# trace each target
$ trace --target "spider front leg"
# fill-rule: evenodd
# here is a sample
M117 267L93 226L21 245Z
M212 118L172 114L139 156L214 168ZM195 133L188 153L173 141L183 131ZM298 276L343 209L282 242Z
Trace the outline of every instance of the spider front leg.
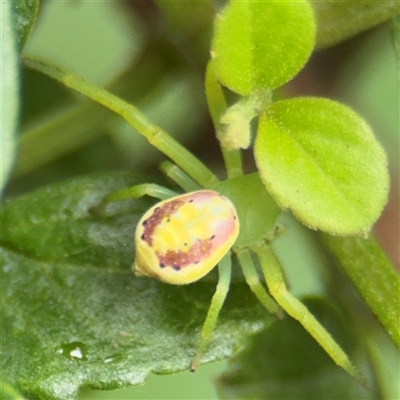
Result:
M210 307L209 307L205 321L202 328L200 343L190 368L191 372L195 372L198 367L201 358L211 337L215 327L218 317L220 311L226 298L229 289L231 277L231 254L229 251L222 259L218 265L219 278L216 290L213 296Z
M251 247L258 256L265 279L271 295L275 298L278 303L290 316L299 321L302 326L306 329L330 356L335 363L347 372L360 383L364 386L368 387L366 380L352 363L347 355L334 339L303 304L287 290L280 264L272 250L271 246L265 243Z
M191 178L181 169L175 164L167 160L161 163L160 168L163 173L174 182L179 186L186 192L190 192L200 190L201 186L195 181Z
M120 201L133 198L139 198L147 195L161 200L165 200L169 198L174 197L178 195L177 193L169 189L159 185L151 183L145 183L143 184L139 184L110 194L106 196L103 200L103 204L107 204L109 202Z
M126 188L108 195L104 198L102 203L106 204L109 202L119 201L134 198L144 197L145 195L162 200L165 200L179 195L177 193L160 185L152 183L145 183L143 184L139 184L132 187ZM178 167L174 164L168 161L164 161L161 165L162 172L186 192L196 191L202 188Z

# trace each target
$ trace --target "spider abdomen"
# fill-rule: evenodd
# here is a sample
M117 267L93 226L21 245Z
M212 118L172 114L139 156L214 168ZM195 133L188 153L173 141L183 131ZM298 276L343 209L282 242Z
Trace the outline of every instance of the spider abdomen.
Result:
M150 276L171 284L186 284L196 281L208 273L221 259L229 250L237 238L239 231L239 223L234 205L229 199L214 191L208 190L200 190L161 201L147 211L138 224L135 237L136 251L136 258L133 269L136 274Z

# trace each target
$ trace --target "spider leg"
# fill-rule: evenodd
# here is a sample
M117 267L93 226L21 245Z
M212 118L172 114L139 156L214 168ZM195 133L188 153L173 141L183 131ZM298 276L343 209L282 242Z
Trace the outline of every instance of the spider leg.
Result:
M185 192L190 192L200 190L202 187L191 178L180 168L175 164L169 161L164 161L160 166L161 171L168 177L181 187Z
M276 315L279 319L283 319L283 314L281 309L274 300L268 293L261 283L256 269L250 253L247 248L242 248L236 249L235 247L234 251L238 259L242 269L243 274L248 285L257 298L266 309L271 313Z
M106 196L103 200L103 204L110 202L119 201L132 198L138 198L147 195L161 200L165 200L178 195L177 193L171 190L159 185L151 183L146 183L140 184L110 194Z
M208 310L206 318L202 328L200 343L195 356L192 362L190 370L194 373L198 367L201 358L205 350L209 340L214 330L218 317L220 311L226 298L229 289L231 277L231 254L229 251L218 264L219 278L216 290L212 298L211 304Z
M352 363L346 353L326 330L303 304L287 290L280 264L272 250L271 246L264 244L252 247L252 249L257 255L259 259L267 285L271 294L282 308L292 317L300 322L300 323L330 356L335 363L341 367L360 383L364 386L368 387L366 380Z

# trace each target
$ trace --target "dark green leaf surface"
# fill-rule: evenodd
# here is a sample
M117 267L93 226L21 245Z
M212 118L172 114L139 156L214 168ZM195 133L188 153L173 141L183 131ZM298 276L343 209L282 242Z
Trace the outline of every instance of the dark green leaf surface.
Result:
M21 49L23 47L28 37L34 23L36 19L39 7L39 0L15 0L10 2L12 6L12 19L13 27L15 31L17 39L18 45Z
M312 9L307 1L299 0L295 2L253 1L231 1L216 19L211 55L215 60L215 65L218 77L223 84L236 93L243 95L248 95L259 90L272 89L276 88L293 78L306 62L314 46L315 32L315 24Z
M296 217L308 227L339 235L361 234L368 232L381 213L387 200L389 181L386 155L366 122L351 109L341 104L327 99L317 98L299 98L274 103L270 109L261 116L255 147L256 160L260 175L270 193L283 209L290 209Z
M200 337L200 330L216 285L211 279L184 287L171 286L151 279L135 277L130 268L134 258L133 238L135 226L143 212L153 203L147 199L131 200L110 204L103 211L95 208L105 194L144 181L140 178L121 174L105 174L77 179L47 187L5 203L1 213L2 235L2 351L1 368L5 379L30 397L45 399L70 399L75 397L80 386L108 389L143 383L149 372L170 373L188 369ZM245 284L237 283L232 287L215 332L203 361L210 361L227 357L247 333L258 331L269 318Z
M232 359L228 371L220 377L218 384L220 393L223 399L282 400L294 399L299 400L326 400L375 399L380 398L375 387L368 391L337 367L322 349L301 326L298 322L291 319L287 319L283 321L277 321L271 326L251 339L244 350ZM310 299L306 304L332 333L348 348L352 347L350 339L351 335L344 321L334 308L321 299Z
M19 56L17 46L17 37L12 25L13 19L13 7L11 2L2 2L0 6L1 10L0 22L1 26L1 65L0 69L1 79L1 108L0 112L1 118L1 140L0 145L1 149L0 170L0 191L2 191L6 183L11 170L14 158L15 148L15 134L18 122L19 102Z
M311 0L316 15L317 23L317 29L316 46L320 48L332 46L360 33L389 20L400 13L400 9L399 2L395 0L380 0L376 1L366 0L341 1L333 0L326 0L322 1L316 0Z

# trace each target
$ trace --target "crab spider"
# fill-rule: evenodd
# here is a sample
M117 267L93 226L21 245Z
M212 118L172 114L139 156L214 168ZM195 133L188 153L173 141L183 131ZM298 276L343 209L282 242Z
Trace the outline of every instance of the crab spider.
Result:
M190 369L195 372L215 327L217 319L229 289L231 274L231 258L232 252L236 255L247 283L252 291L268 312L275 314L279 319L284 317L283 309L288 315L300 322L303 326L325 350L337 365L364 384L364 380L339 345L303 304L287 290L282 270L269 242L274 226L272 218L277 217L275 212L268 214L265 208L273 203L257 173L239 176L215 183L210 189L203 189L180 168L168 162L164 162L161 169L187 193L182 195L155 184L142 184L113 193L106 197L105 202L117 201L146 195L162 200L146 212L138 224L135 239L137 256L133 268L136 275L152 277L168 283L179 285L192 283L205 275L218 264L219 280L203 325L200 342ZM269 293L261 283L253 255L257 258L267 285ZM217 232L223 235L225 227L225 239L221 239L219 245L213 246L211 242ZM170 229L167 224L173 224L174 228ZM197 250L203 249L203 254Z
M227 179L221 182L203 163L160 128L150 123L140 111L130 104L104 90L81 79L51 66L31 59L26 59L25 64L62 82L67 86L85 95L120 115L156 148L172 160L176 165L166 162L162 167L165 173L187 193L197 192L202 189L209 190L230 200L239 220L237 239L233 241L235 229L227 229L227 241L222 241L226 246L211 247L211 251L219 254L213 258L202 255L204 276L218 261L219 281L203 326L199 345L190 370L196 370L202 355L206 350L208 340L212 334L230 285L231 265L231 252L235 254L241 266L245 279L253 293L268 311L281 318L284 312L298 321L324 349L334 362L365 386L365 380L340 346L302 303L287 290L281 266L269 243L275 220L280 212L279 208L266 190L257 172L243 176L240 151L228 151L221 147L227 171ZM101 204L147 195L162 200L161 205L170 204L178 194L168 189L155 184L148 183L135 186L106 196ZM137 273L163 278L159 271L167 268L178 275L182 273L185 269L162 262L154 262L154 258L143 257L135 268ZM222 101L216 99L211 111L215 126L218 126L218 114L225 106ZM255 257L260 267L268 288L268 292L261 283L255 262ZM162 218L153 219L154 226L158 226L167 215L162 214ZM193 224L182 224L182 220L178 222L183 230L193 228ZM184 278L174 284L186 284L196 280ZM136 238L141 238L143 234L143 225L139 226L139 233ZM158 205L150 209L146 215L152 216ZM194 223L200 223L200 232L204 227L204 218ZM211 220L212 210L205 220ZM190 262L187 268L192 268L194 263ZM158 259L159 255L157 251L153 256ZM143 243L137 239L140 248ZM219 220L218 212L214 217ZM206 206L210 211L214 208ZM201 272L196 278L202 277ZM166 234L161 232L161 237ZM150 247L154 247L150 241Z

